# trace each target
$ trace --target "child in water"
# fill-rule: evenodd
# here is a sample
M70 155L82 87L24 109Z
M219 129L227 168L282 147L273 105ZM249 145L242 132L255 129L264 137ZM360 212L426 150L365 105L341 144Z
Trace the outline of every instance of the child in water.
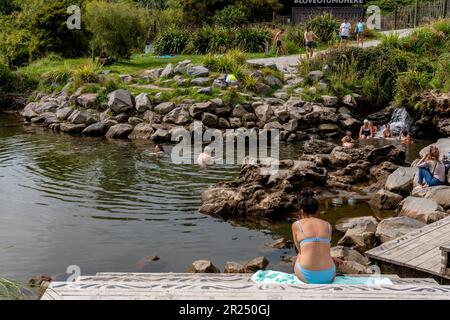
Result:
M354 146L355 141L354 140L352 137L352 133L351 131L347 131L346 134L346 136L342 138L342 143L343 147L349 148L353 148Z

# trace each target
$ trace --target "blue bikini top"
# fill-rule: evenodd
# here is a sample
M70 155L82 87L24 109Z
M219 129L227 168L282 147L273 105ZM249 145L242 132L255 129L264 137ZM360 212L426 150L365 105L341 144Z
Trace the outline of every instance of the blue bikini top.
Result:
M316 243L321 242L330 244L331 242L332 241L328 238L323 238L317 237L313 238L306 238L299 242L301 246L307 243ZM305 234L302 228L300 221L297 221L297 224L301 233L305 235ZM331 236L332 231L331 230L331 226L328 222L329 230L329 235Z

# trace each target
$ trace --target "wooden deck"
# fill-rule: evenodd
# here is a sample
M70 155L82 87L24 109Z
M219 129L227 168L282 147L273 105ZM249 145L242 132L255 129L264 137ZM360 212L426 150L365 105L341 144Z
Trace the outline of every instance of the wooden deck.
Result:
M387 242L380 246L365 253L370 259L386 262L395 265L416 270L444 278L450 279L450 275L442 273L442 256L441 247L446 246L450 244L450 217L446 218L405 235L397 239Z
M397 276L382 276L390 278L393 284L389 285L369 286L363 285L259 285L252 282L249 274L178 274L174 273L144 274L100 273L95 276L81 276L76 283L52 282L41 300L324 300L338 299L343 300L408 300L441 299L450 300L450 286L440 286L432 279L401 279Z

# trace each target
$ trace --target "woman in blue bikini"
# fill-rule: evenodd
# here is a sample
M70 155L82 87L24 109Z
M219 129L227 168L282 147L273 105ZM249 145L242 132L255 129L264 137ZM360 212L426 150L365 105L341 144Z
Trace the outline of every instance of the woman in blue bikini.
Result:
M332 232L331 225L327 222L317 218L319 207L319 203L313 196L313 192L303 191L300 198L299 204L301 219L292 225L293 238L298 251L298 254L295 266L295 274L301 281L310 284L328 284L333 282L336 275L336 268L334 260L331 256L331 244L330 246Z

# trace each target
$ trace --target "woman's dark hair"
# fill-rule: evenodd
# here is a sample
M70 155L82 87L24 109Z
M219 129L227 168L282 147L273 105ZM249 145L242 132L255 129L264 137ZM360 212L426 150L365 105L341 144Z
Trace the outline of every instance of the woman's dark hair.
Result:
M162 145L158 144L157 143L157 147L163 152L165 152L165 151Z
M298 203L299 209L303 210L303 212L309 215L315 215L318 213L319 207L319 202L314 198L314 194L313 192L308 190L303 190L300 194Z

